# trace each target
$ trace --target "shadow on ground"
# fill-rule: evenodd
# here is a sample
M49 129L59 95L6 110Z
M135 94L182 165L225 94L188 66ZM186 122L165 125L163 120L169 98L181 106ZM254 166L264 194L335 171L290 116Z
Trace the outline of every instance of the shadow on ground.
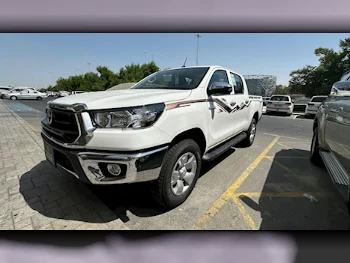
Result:
M30 207L46 217L94 223L106 223L118 219L122 220L124 223L130 220L127 214L128 211L138 217L152 217L167 212L154 202L151 195L149 182L125 185L102 186L90 185L86 185L70 175L55 169L46 161L42 161L31 170L21 176L20 183L20 191ZM203 164L201 176L209 171L236 150L231 149L212 162Z
M280 150L272 160L272 164L265 182L264 182L260 197L256 197L244 195L239 196L248 213L256 220L261 221L259 229L262 230L348 230L348 225L349 215L344 202L333 185L325 169L316 167L310 162L308 158L299 158L302 156L308 156L308 151L296 149ZM320 195L316 198L318 202L312 202L302 195L305 193L319 193ZM286 194L284 197L280 195ZM260 217L256 215L260 213ZM266 162L271 162L267 159Z

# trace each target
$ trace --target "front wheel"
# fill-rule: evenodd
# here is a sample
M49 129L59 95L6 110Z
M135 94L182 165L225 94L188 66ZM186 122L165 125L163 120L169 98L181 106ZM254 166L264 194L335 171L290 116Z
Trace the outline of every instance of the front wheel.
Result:
M256 131L256 126L257 122L255 118L253 118L251 122L250 126L247 132L246 131L247 137L239 144L242 145L244 147L250 147L253 143L255 139Z
M172 209L183 203L191 193L196 183L200 173L202 160L201 159L201 151L197 143L191 139L186 139L179 142L171 147L166 154L163 161L163 165L158 179L152 183L152 195L154 199L158 204L167 209Z
M10 99L13 100L17 100L17 97L15 96L11 96Z
M37 97L36 100L42 100L42 97Z
M311 144L309 158L312 163L317 166L322 167L324 166L324 164L319 152L318 134L318 130L317 126L314 130L313 135L312 142Z

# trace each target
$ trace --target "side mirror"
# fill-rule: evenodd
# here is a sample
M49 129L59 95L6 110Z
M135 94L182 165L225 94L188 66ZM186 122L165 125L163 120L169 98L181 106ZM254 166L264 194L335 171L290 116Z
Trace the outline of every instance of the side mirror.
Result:
M226 94L230 94L232 91L232 85L228 84L230 83L222 82L215 82L211 84L208 89L208 95L212 95L219 94L223 95Z
M294 100L292 100L293 105L294 104Z

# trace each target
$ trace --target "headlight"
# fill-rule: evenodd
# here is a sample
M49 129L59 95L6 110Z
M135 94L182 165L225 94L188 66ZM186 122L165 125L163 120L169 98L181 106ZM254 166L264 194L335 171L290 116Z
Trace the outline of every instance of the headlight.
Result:
M90 113L95 127L100 128L130 128L134 129L143 128L150 126L155 123L163 112L165 107L165 104L153 104L139 107L135 107L126 109L118 109L105 111L93 112Z

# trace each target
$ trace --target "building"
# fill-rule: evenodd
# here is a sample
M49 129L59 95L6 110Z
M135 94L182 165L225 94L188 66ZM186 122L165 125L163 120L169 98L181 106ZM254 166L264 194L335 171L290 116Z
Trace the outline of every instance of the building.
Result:
M250 95L254 95L258 96L269 97L275 92L277 84L277 78L276 76L268 75L245 75L244 77L246 81L248 89Z

